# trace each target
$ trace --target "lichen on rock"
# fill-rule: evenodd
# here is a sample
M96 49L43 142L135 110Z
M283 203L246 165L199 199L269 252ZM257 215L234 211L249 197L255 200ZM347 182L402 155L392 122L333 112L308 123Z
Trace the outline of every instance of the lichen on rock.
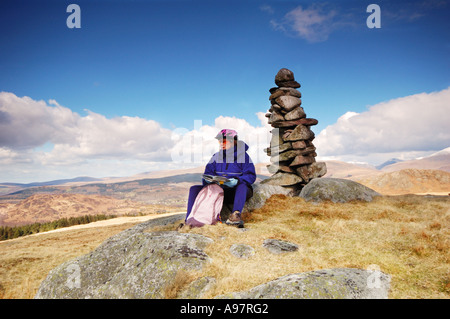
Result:
M390 276L380 272L375 273L367 270L347 268L336 268L334 269L320 270L303 273L287 275L257 286L246 291L238 292L217 296L216 299L322 299L387 299L390 285ZM371 276L377 276L377 284L373 285Z

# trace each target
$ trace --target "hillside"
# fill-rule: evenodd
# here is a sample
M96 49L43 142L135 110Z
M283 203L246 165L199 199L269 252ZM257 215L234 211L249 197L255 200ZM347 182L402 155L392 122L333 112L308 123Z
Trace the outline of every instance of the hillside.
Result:
M337 161L326 161L327 169L327 174L323 177L341 178L354 180L385 195L418 194L450 194L450 172L445 170L435 169L429 169L409 168L407 167L432 167L434 162L436 167L445 168L445 162L449 163L448 166L450 169L450 159L445 155L445 159L440 156L435 156L420 160L400 162L386 166L381 170L365 166ZM393 172L389 170L396 168ZM406 166L407 168L399 169Z
M52 221L61 218L77 217L88 214L109 214L120 215L141 210L139 207L148 207L155 204L164 211L165 206L185 210L189 188L193 185L200 183L203 167L181 170L169 170L135 175L119 182L91 181L84 182L71 180L67 183L62 185L52 185L24 188L11 194L0 196L0 226L22 225L31 223ZM450 194L450 173L442 170L408 169L390 172L384 170L395 165L404 165L408 162L401 162L387 166L380 170L367 166L336 161L326 161L327 167L326 177L350 179L356 181L385 195L418 194ZM409 165L430 165L434 163L440 167L445 167L444 162L449 160L446 152L440 152L430 157L409 162ZM255 164L258 175L257 181L267 178L269 174L264 163Z
M167 173L166 177L140 179L113 183L89 183L80 185L46 186L36 187L23 189L10 194L0 196L0 202L18 202L35 194L73 194L96 195L109 196L118 199L126 199L151 204L156 204L183 207L186 205L188 191L191 185L201 184L202 174L198 173L174 174ZM257 182L268 177L264 175L257 175ZM172 173L180 171L176 170Z
M7 195L0 196L0 226L16 226L39 222L48 222L62 218L77 217L90 214L120 215L139 212L171 211L176 208L185 210L189 189L192 185L201 183L201 173L174 174L179 170L154 173L154 176L165 176L160 177L141 179L111 183L96 182L79 185L44 186L26 188ZM268 176L258 175L258 182Z
M150 204L184 205L185 201L186 190L191 185L201 182L201 174L194 173L192 174L184 174L159 178L143 179L114 183L89 183L81 185L44 186L38 187L28 188L6 195L0 196L0 201L15 201L17 202L35 194L72 194L95 195L109 196L118 199L125 199L143 202Z
M156 171L148 172L141 173L126 177L120 177L97 179L91 181L71 180L64 184L67 186L78 186L90 184L94 184L103 183L103 184L120 183L148 179L159 179L171 177L180 175L191 176L199 176L203 173L205 169L204 165L198 167L183 169L172 169ZM270 163L256 163L255 167L256 172L260 177L271 176L266 167Z
M63 218L78 217L86 215L95 215L99 214L110 215L125 215L148 214L152 213L170 211L169 207L154 205L147 205L127 200L121 200L110 197L95 195L65 194L35 194L16 204L6 203L0 204L0 226L15 226L39 223L49 222Z
M450 172L439 170L407 169L403 169L403 170L356 178L354 180L382 194L387 195L414 194L450 194Z

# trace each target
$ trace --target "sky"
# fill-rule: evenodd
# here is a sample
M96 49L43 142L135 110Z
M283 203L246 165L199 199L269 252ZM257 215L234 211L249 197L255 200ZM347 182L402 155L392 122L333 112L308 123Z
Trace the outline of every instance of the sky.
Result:
M148 1L102 0L40 1L2 0L0 7L0 181L25 183L87 176L96 177L127 176L149 171L203 166L218 148L214 137L221 128L233 128L250 147L249 153L255 163L270 162L263 149L269 146L271 128L264 115L270 107L269 91L280 68L289 68L301 85L302 105L308 117L317 119L320 123L312 128L316 136L317 160L339 160L377 165L391 158L411 159L432 154L450 146L450 73L449 0L383 1L261 1L253 0L231 1ZM367 9L370 4L378 5L379 13ZM78 4L79 12L67 8L71 4ZM69 28L77 21L80 27ZM379 27L368 27L377 21Z

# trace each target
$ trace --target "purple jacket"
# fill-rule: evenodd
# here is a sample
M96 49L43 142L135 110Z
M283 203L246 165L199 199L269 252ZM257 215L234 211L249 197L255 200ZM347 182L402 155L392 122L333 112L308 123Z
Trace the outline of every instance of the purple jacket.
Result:
M255 166L249 156L246 152L249 147L244 141L238 141L236 146L227 150L222 150L214 154L206 166L204 174L223 176L229 178L237 178L240 183L244 183L250 186L255 182L256 178ZM205 180L202 180L204 186L207 184Z

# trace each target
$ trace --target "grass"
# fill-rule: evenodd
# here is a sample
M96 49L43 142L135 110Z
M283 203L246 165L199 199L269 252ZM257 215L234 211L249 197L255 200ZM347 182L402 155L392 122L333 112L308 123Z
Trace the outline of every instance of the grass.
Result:
M302 199L277 195L271 197L262 208L244 216L249 231L242 232L224 225L210 226L189 230L191 232L205 235L214 239L214 243L207 248L207 253L214 260L201 274L217 278L217 288L207 297L230 292L244 290L284 275L322 269L343 267L369 269L378 269L392 276L390 298L450 298L449 240L450 218L450 199L446 197L436 198L412 196L380 197L369 203L363 202L354 202L342 204L330 203L314 204L306 202ZM296 252L279 255L270 254L261 245L266 238L273 238L285 240L298 244L300 249ZM247 260L241 260L231 255L228 250L233 243L241 243L250 245L256 250L256 254Z
M254 286L287 274L330 268L345 267L368 269L378 269L392 276L390 298L435 298L448 299L450 295L449 245L450 215L450 197L405 196L379 197L371 202L329 203L313 204L298 198L274 195L267 201L265 206L251 213L244 214L247 230L243 231L223 224L181 230L185 232L201 234L211 238L215 241L205 249L213 261L204 267L202 273L181 274L166 288L166 297L175 298L181 289L200 276L210 276L216 278L216 286L205 297L210 298L220 294L248 289ZM0 298L32 298L41 282L50 270L65 261L90 252L109 237L130 226L126 225L88 229L28 237L0 243ZM296 252L278 255L271 254L261 245L266 238L283 239L297 244L300 249ZM230 246L236 243L248 244L255 249L255 255L248 259L239 259L229 252ZM176 225L169 225L156 230L173 230Z

